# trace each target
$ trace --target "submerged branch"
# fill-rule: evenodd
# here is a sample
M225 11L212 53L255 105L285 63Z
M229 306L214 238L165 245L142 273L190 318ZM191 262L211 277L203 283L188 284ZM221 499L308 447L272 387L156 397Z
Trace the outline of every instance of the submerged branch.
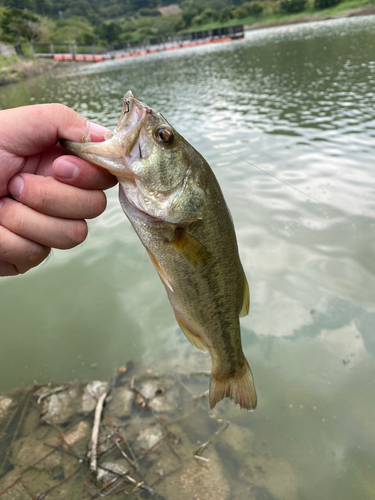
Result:
M97 450L99 434L101 416L102 414L104 403L106 399L108 394L108 390L109 386L108 385L103 394L99 398L96 406L95 413L93 429L92 430L92 434L90 446L90 471L97 473Z
M226 430L229 425L229 422L226 422L219 430L215 432L213 436L206 442L204 443L200 446L199 447L194 454L194 458L201 460L203 457L201 456L204 451L211 442L222 433Z

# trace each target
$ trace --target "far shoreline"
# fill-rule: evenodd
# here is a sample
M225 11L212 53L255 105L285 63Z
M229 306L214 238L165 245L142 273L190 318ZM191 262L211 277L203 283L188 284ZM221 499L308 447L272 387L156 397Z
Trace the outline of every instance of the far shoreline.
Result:
M325 21L329 20L356 17L375 15L375 6L369 6L371 7L347 9L342 11L337 14L322 15L322 12L302 17L296 17L280 19L279 21L259 22L244 26L245 31L249 31L267 28L286 26L290 25L307 23Z
M56 61L52 59L46 59L35 57L18 57L14 56L3 58L2 63L2 68L0 65L0 87L10 84L16 83L35 76L43 74L61 65L61 61ZM244 25L244 30L249 31L300 24L302 24L354 17L371 16L375 16L375 5L364 7L347 9L334 13L326 13L324 16L324 11L318 12L313 14L302 16L302 14L292 15L283 18L279 20L273 20L253 23ZM211 27L209 28L202 25L200 29L216 29ZM70 63L74 62L80 64L80 61L69 61ZM227 27L227 24L216 27Z

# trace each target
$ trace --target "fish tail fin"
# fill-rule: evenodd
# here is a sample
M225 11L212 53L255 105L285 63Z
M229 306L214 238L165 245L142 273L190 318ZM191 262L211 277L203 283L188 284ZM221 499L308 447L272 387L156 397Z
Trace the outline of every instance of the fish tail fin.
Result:
M227 374L213 372L211 376L209 396L209 400L211 409L221 400L228 396L231 399L242 408L249 410L254 410L257 405L257 397L250 366L245 358L243 367L235 373Z

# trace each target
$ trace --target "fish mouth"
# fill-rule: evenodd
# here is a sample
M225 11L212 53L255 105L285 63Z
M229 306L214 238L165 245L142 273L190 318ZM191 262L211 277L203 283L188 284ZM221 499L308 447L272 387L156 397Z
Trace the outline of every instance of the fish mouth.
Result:
M101 142L76 142L65 140L59 140L60 145L72 153L96 165L104 168L119 178L134 178L134 174L130 167L129 157L131 157L139 141L140 133L147 116L153 111L136 99L130 90L125 95L123 101L123 108L116 128L114 134L111 138Z
M125 131L130 129L136 126L138 121L141 119L143 112L149 112L149 108L136 99L133 93L129 90L125 95L123 99L123 108L115 132L115 134L121 131Z

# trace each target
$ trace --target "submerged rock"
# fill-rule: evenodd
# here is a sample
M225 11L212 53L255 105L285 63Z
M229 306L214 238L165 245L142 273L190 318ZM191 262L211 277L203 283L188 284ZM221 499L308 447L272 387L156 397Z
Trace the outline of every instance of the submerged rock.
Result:
M131 380L119 377L112 381L113 387L105 402L99 420L94 416L98 399L108 387L107 383L96 381L81 386L77 384L56 387L46 386L32 393L40 405L31 404L32 399L21 395L22 402L7 429L6 438L0 442L0 456L2 452L1 446L6 443L4 472L8 472L0 483L1 500L44 498L55 500L99 498L104 495L109 499L126 495L150 498L150 485L155 492L155 496L167 500L257 500L261 499L297 500L297 482L291 467L286 461L266 458L260 449L257 437L250 429L234 424L227 425L220 412L209 411L207 400L194 397L200 394L207 384L207 377L199 373L177 376L161 376L145 375ZM93 455L87 453L89 448L97 451L98 467L96 477L90 470L90 460ZM0 397L2 411L8 412L13 403L11 398ZM99 422L99 433L92 448L91 443L93 432ZM42 422L37 416L40 406L43 410ZM125 474L130 477L115 481Z
M104 484L109 482L116 478L119 474L122 475L129 473L129 468L122 463L116 462L104 462L100 464L102 468L99 467L97 477L98 480L103 482ZM115 473L108 472L112 471Z
M0 394L0 423L7 415L9 411L13 404L13 400L10 398L5 396L1 396Z
M163 432L160 423L152 426L145 429L141 430L137 438L139 445L145 450L149 450L159 443L163 438Z
M46 396L43 400L43 406L41 418L49 423L56 424L62 424L66 422L75 414L79 411L81 404L79 385L74 384L65 389L60 392L51 394L50 396Z
M120 387L113 390L109 399L106 405L106 415L112 418L116 418L121 419L129 417L131 414L132 405L135 396L133 391L127 388Z
M64 435L64 443L69 446L77 445L80 441L85 440L85 444L90 439L91 433L91 425L85 421L80 422L73 427L68 433Z
M30 496L28 492L24 487L21 481L16 482L19 478L22 471L15 469L9 473L4 476L0 481L0 492L3 493L2 500L30 500Z
M136 403L141 407L145 402L145 397L148 402L148 407L152 408L157 413L173 413L178 409L180 396L180 391L178 386L174 380L157 378L143 381L140 389L141 395L139 393L136 398Z
M83 413L88 413L94 410L96 406L97 402L100 397L106 390L108 386L107 382L97 381L92 381L84 387L82 397L81 403L81 407L80 411Z

